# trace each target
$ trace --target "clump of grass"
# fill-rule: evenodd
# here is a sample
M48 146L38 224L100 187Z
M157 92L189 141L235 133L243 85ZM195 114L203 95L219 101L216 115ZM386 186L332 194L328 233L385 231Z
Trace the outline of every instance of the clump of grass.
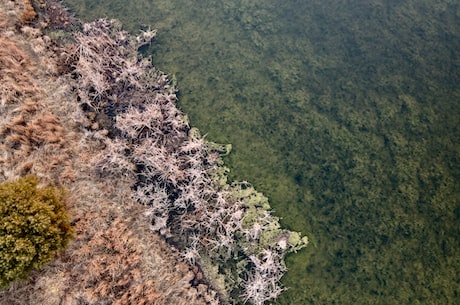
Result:
M69 222L69 218L63 203L63 190L51 187L37 188L38 179L32 176L15 181L0 184L0 287L4 287L16 279L25 278L30 271L40 267L52 260L57 251L65 247L73 234Z
M28 54L12 39L2 35L0 38L0 94L0 106L20 102L26 99L37 95L37 89L31 76L34 72L36 68L31 62Z
M30 0L24 0L22 1L23 9L22 14L20 18L23 24L28 24L32 22L37 16L37 15Z

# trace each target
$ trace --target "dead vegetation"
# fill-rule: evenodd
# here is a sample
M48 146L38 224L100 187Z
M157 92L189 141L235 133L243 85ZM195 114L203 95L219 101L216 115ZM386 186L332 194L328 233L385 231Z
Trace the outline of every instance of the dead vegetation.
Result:
M134 41L115 21L102 19L83 25L83 31L76 34L75 71L78 95L83 105L98 116L105 116L108 123L100 124L106 128L109 136L104 139L104 146L93 159L94 167L101 176L131 180L132 196L139 203L145 206L154 232L158 232L179 249L184 260L191 265L204 266L203 261L212 261L212 265L220 270L217 275L225 279L225 285L213 285L223 299L229 302L239 300L257 305L276 298L282 291L280 280L286 270L284 259L286 253L300 249L307 244L307 240L296 233L281 228L277 217L271 215L268 200L248 183L227 183L225 169L218 153L227 153L225 147L205 141L198 131L190 126L186 117L176 106L175 88L171 86L166 75L155 69L148 60L138 56L138 42L148 42L139 38ZM231 295L232 299L224 299Z
M67 142L69 132L64 130L62 123L49 107L54 101L49 100L50 96L44 91L53 81L44 76L54 71L54 64L48 61L55 56L47 49L40 30L29 27L31 19L23 20L22 15L32 16L31 10L35 13L29 1L6 2L0 15L3 26L0 38L0 108L2 115L0 119L0 147L2 148L0 158L0 173L4 179L22 176L29 174L35 174L49 182L61 182L61 179L72 179L70 170L72 159L72 152Z
M29 57L13 39L2 35L0 38L0 79L1 105L3 106L8 104L17 103L26 99L35 99L38 94L40 93L33 81L32 76L36 67L31 62ZM5 16L0 16L0 20L4 19L4 25L7 22Z

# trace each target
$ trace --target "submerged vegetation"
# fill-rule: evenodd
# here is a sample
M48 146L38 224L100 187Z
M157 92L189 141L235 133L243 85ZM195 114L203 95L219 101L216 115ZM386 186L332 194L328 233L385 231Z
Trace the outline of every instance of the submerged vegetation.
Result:
M92 2L67 0L82 18L111 15L119 18L133 30L150 23L160 31L153 50L155 64L169 73L175 74L181 87L180 107L189 114L192 124L207 134L207 139L233 145L233 152L224 160L231 168L231 179L248 179L269 198L283 224L293 229L308 233L312 246L287 258L289 270L284 280L289 289L279 298L279 304L428 304L433 303L454 304L458 297L460 266L459 257L460 186L459 149L460 93L459 88L460 8L457 0L411 0L303 1L256 1L236 0L221 2L175 0L171 1L133 1L117 0Z

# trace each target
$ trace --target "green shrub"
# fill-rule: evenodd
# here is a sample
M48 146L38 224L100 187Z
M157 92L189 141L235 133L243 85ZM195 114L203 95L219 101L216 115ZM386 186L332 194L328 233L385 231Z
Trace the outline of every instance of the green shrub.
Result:
M29 176L14 182L0 184L0 289L18 278L25 278L31 270L39 267L52 260L56 252L64 247L73 235L69 222L69 218L62 202L64 194L63 190L51 187L37 188L38 181L36 177Z

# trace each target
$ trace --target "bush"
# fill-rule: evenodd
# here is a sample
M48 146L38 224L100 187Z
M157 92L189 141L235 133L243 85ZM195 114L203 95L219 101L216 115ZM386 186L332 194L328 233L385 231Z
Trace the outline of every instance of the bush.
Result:
M39 267L52 260L55 253L66 245L72 236L72 232L69 222L69 218L62 202L64 194L63 190L51 187L37 188L38 178L30 176L17 181L0 184L0 289L18 278L25 278L30 271Z

